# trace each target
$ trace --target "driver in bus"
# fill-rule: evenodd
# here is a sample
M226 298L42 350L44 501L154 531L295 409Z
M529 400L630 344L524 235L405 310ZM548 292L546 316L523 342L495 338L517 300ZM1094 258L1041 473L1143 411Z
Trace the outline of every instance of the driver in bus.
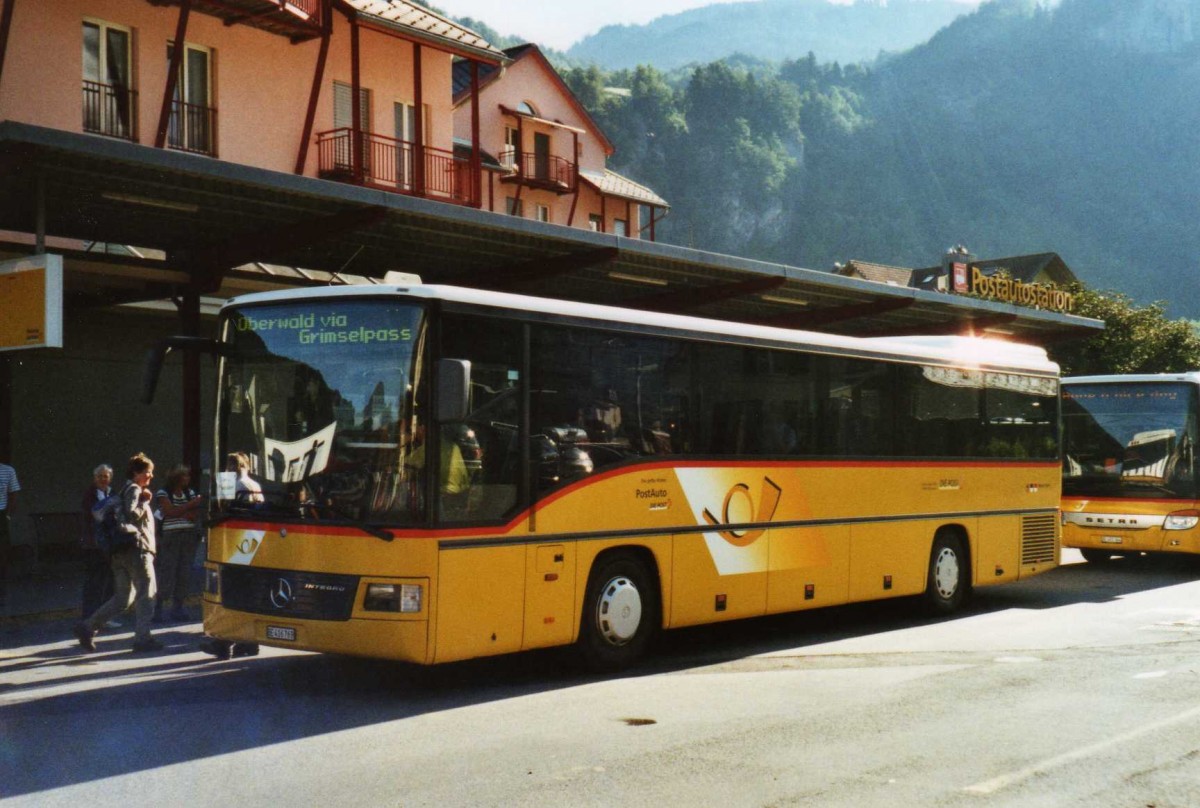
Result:
M334 406L334 394L314 370L307 373L298 373L295 380L293 395L289 399L288 431L290 438L303 438L335 421Z
M444 511L448 514L460 514L465 511L471 480L461 449L451 437L443 433L443 438L440 442L439 483ZM404 462L405 466L416 471L424 470L426 463L426 427L424 423L418 423L415 427L411 444L412 450Z

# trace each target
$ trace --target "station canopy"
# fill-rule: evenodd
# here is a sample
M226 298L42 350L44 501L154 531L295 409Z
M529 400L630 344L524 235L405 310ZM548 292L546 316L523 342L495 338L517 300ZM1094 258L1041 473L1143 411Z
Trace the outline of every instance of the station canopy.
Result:
M413 272L429 283L448 284L858 336L990 333L1037 344L1094 334L1104 326L1096 320L940 292L894 286L822 272L528 220L470 208L107 139L7 121L0 123L0 230L36 233L93 243L135 246L121 257L65 250L67 308L171 298L186 288L218 296L256 288L378 281L389 271ZM28 245L0 244L0 258L29 251Z

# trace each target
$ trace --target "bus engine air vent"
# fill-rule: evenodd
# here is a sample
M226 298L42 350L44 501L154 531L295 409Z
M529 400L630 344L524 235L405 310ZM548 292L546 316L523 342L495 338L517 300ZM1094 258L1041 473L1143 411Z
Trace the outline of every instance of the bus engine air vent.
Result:
M1039 515L1022 517L1021 534L1021 566L1052 563L1056 561L1058 553L1058 545L1056 531L1056 519L1054 514Z

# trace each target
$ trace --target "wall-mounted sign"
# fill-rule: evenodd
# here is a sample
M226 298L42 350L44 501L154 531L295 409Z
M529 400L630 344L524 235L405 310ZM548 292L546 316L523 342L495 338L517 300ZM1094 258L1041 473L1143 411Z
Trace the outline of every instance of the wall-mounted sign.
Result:
M63 346L63 271L62 256L44 254L0 262L0 351Z
M952 263L953 284L953 288L956 293L964 293L969 290L968 279L967 264L959 262Z
M1070 312L1073 308L1074 296L1051 285L1035 283L1027 283L1007 277L986 275L977 267L972 267L971 291L981 297L1002 302L1061 312Z

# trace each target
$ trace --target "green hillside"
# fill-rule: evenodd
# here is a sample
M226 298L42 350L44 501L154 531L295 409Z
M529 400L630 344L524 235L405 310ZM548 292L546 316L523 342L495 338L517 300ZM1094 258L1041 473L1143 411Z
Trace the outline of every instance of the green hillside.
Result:
M821 63L813 56L774 64L742 59L667 73L651 67L606 73L595 68L566 70L567 77L617 146L612 168L654 187L674 205L658 231L662 241L821 269L851 258L905 265L932 265L947 246L962 243L988 257L1056 250L1090 286L1122 290L1141 303L1165 298L1172 316L1200 317L1200 46L1200 0L1065 0L1055 8L1030 0L995 0L949 25L923 46L868 68ZM611 85L626 88L627 95L604 91Z
M823 61L857 62L874 59L880 51L899 52L922 42L972 6L949 0L862 0L844 6L824 0L759 0L755 2L722 3L660 17L645 25L611 25L584 39L569 49L568 56L574 61L610 69L631 68L648 62L665 71L690 64L706 63L738 53L751 53L760 58L779 61L813 52Z

